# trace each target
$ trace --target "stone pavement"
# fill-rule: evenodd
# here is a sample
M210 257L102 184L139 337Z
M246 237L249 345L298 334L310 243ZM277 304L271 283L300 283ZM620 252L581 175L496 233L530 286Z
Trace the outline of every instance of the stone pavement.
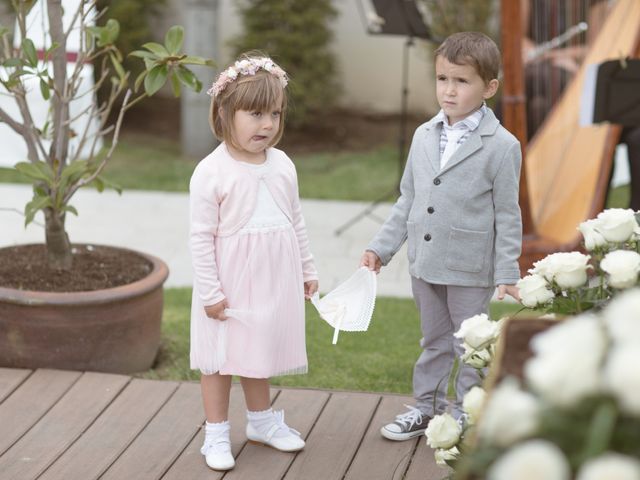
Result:
M70 202L78 209L79 216L69 215L66 219L71 242L103 244L130 248L157 256L169 265L170 274L165 286L170 287L191 286L192 273L188 248L188 196L184 193L125 191L121 196L112 191L101 193L86 189L78 192ZM381 224L371 217L362 218L337 237L334 231L362 211L370 203L314 200L303 200L302 205L313 252L320 275L320 291L325 293L350 276L357 267L363 250ZM31 197L31 189L29 185L0 184L0 247L28 243L42 243L44 239L43 219L41 215L25 229L21 212ZM405 246L378 277L378 292L379 296L410 297L411 293ZM377 216L385 218L390 209L390 204L381 204L374 210Z

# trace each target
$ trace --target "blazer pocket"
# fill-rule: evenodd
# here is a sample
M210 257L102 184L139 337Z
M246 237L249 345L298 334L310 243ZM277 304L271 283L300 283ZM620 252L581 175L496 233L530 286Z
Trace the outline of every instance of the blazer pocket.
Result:
M407 222L407 238L408 244L407 253L409 262L414 262L416 255L416 224L413 222Z
M445 261L445 266L449 269L459 271L476 273L482 271L485 261L489 236L489 232L468 230L451 227L450 232Z

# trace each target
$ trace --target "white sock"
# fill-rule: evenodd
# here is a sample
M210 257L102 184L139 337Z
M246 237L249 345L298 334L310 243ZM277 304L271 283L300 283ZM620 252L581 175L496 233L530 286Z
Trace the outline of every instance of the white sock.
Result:
M258 432L263 435L266 435L269 430L276 422L275 416L272 407L263 411L251 411L247 410L247 419ZM288 428L280 428L272 435L275 437L284 437L290 434Z
M205 422L205 438L203 448L204 450L210 445L215 445L217 449L230 450L230 440L229 436L230 432L230 425L227 419L223 422L215 423Z

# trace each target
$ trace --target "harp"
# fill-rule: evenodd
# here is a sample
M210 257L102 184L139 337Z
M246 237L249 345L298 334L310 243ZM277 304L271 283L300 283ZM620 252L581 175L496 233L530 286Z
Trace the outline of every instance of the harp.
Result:
M528 5L518 0L502 0L501 13L504 82L503 97L503 123L520 141L523 147L523 161L520 184L520 202L523 218L523 248L520 266L522 274L536 261L553 252L574 250L580 247L581 236L576 229L579 223L595 216L604 208L615 148L622 128L607 124L583 127L579 125L580 100L587 65L617 58L635 56L640 42L640 0L597 1L593 0L542 0L538 2L527 0ZM548 25L548 30L542 32L545 38L534 38L534 43L547 49L542 55L551 58L560 48L582 50L584 57L574 72L562 72L549 67L535 80L525 76L522 48L524 35L536 36L541 33L535 25L527 31L526 13L522 9L529 9L529 16L538 16L538 25ZM536 107L531 97L532 81L539 81L545 90L541 100L554 103L543 120L532 114ZM585 29L580 22L587 22L588 30L557 39L571 28ZM529 140L526 135L532 133L532 123L540 125Z

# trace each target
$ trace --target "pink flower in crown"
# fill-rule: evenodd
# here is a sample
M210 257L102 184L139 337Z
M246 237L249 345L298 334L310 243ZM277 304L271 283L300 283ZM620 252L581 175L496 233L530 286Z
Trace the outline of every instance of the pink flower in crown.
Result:
M287 87L288 81L286 72L275 64L270 58L263 57L261 58L253 58L236 61L234 65L222 72L216 81L207 92L211 96L215 97L223 91L229 83L233 82L239 75L255 75L260 68L272 74L278 78L283 88Z

